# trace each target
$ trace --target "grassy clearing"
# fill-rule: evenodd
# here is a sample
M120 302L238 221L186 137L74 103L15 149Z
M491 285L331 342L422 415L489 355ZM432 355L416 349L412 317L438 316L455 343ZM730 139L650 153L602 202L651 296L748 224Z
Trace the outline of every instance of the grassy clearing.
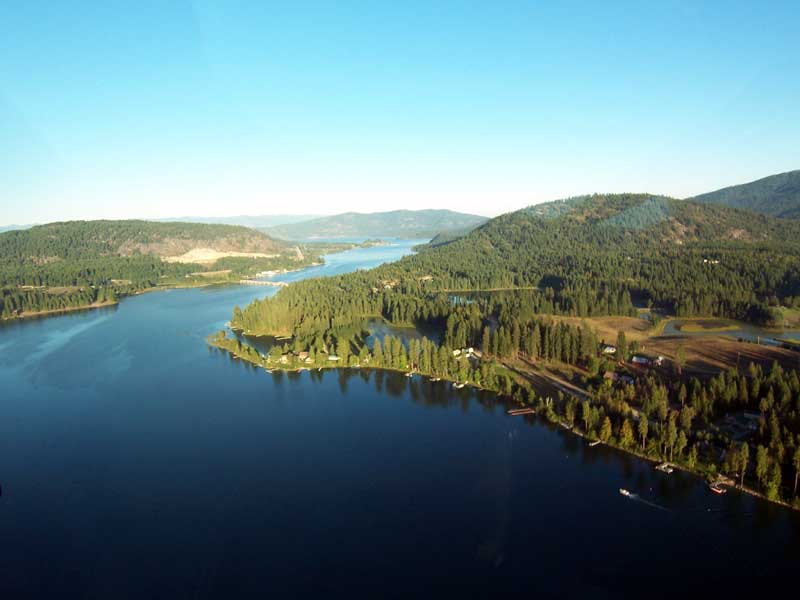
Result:
M694 319L687 322L683 322L675 328L679 331L686 333L714 333L741 330L741 326L735 322L723 320L709 319ZM686 321L684 318L680 321Z
M800 328L800 309L796 309L782 306L776 309L780 315L779 320L781 326L789 328Z

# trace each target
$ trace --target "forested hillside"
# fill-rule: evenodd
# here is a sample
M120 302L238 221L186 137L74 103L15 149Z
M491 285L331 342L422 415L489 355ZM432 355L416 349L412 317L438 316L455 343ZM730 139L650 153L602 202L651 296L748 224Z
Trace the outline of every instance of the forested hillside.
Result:
M789 218L796 219L800 218L800 169L767 177L745 184L728 187L694 197L690 200L702 203L719 204L752 211L781 218Z
M313 257L305 257L296 249L254 230L236 226L184 223L161 223L142 221L77 221L50 224L0 234L0 315L5 318L30 312L57 310L117 301L118 296L161 285L194 285L249 276L260 270L290 268L310 262Z
M609 352L587 320L575 322L549 315L589 317L636 314L636 305L658 307L668 315L733 317L768 324L777 305L796 306L800 295L800 223L722 207L646 195L624 194L582 197L535 206L493 219L467 236L436 247L425 245L417 255L368 271L295 283L271 297L234 310L230 325L246 335L290 336L282 348L274 345L268 356L222 330L209 342L266 369L342 365L396 369L491 389L582 435L657 460L672 461L715 479L721 473L773 500L797 502L797 486L786 486L787 476L800 477L800 426L797 415L800 381L797 371L784 371L780 364L740 366L739 355L758 345L728 340L728 369L716 374L702 368L687 376L682 345L671 358L641 355L638 340L628 343L622 330ZM429 336L405 345L391 335L368 344L369 320L383 319L396 325L415 325ZM723 424L743 411L757 415L758 424L746 432L747 442ZM556 386L558 394L540 395L542 380ZM569 388L551 369L574 374ZM793 365L796 359L776 354Z
M11 259L28 260L39 263L72 258L90 258L150 254L161 257L177 256L195 248L203 247L221 251L233 251L253 253L277 253L286 247L285 243L273 239L255 230L239 226L193 223L166 223L135 220L113 221L102 220L61 222L37 226L26 230L7 232L0 236L0 256L4 260Z
M353 212L318 218L294 224L262 229L268 234L281 239L300 240L315 238L323 238L396 237L409 239L431 237L443 232L466 232L487 221L485 217L444 210L397 210L395 211L363 214Z
M800 293L800 224L727 208L645 195L624 194L575 198L533 207L498 217L464 237L438 247L426 247L418 254L374 270L321 281L302 282L278 294L275 298L255 303L233 317L243 329L260 332L301 333L344 325L363 315L381 315L395 321L412 322L446 317L452 309L446 295L454 292L516 290L532 314L561 314L573 316L633 315L635 304L658 307L669 314L723 316L767 324L772 317L771 306L797 304ZM473 327L468 337L473 340L480 332Z

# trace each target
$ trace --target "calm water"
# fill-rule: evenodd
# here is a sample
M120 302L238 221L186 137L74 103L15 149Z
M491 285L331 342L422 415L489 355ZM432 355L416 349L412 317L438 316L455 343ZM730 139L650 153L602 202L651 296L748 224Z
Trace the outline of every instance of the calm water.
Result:
M202 339L229 319L231 307L272 291L261 288L219 288L155 293L124 300L117 308L7 325L0 330L0 587L4 598L193 598L338 596L407 598L416 596L477 597L499 594L614 597L645 593L651 597L683 589L740 593L794 581L800 552L800 522L794 514L733 493L717 498L691 476L658 474L648 465L602 447L592 448L562 431L509 416L492 396L400 376L354 371L269 375L208 348ZM407 245L346 252L304 275L340 272L390 259L410 250ZM620 486L640 493L642 501L626 500L617 493Z

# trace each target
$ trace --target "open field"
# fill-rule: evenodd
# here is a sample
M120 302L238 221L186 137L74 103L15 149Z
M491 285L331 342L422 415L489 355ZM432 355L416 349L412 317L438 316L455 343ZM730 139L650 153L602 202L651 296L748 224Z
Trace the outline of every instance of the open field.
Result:
M681 323L676 328L680 331L686 333L712 333L738 330L742 327L734 322L720 319L699 319Z
M678 346L683 346L686 357L686 369L704 372L716 372L723 369L734 368L746 369L750 362L759 363L765 366L771 365L773 361L777 361L784 367L797 368L800 363L800 353L780 347L743 342L724 336L700 336L694 337L672 336L661 336L648 339L641 347L644 351L654 354L661 354L674 362Z
M616 342L618 331L624 331L628 342L645 340L651 335L651 324L644 319L636 317L623 317L615 316L582 318L554 316L553 320L576 326L586 325L596 332L599 340L612 344Z
M230 257L263 258L276 258L281 255L278 254L253 253L229 251L219 251L209 248L195 248L179 256L170 256L162 258L165 262L176 263L183 263L204 264L208 265L212 264L221 258Z
M787 328L796 328L800 327L800 309L796 309L785 307L780 307L776 310L780 313L781 325Z

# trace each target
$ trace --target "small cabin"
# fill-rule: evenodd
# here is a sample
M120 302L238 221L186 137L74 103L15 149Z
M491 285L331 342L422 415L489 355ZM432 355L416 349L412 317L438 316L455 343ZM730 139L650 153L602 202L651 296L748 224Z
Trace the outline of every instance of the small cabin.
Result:
M617 348L615 346L607 344L603 344L602 346L601 344L601 353L606 354L614 354L617 352Z

